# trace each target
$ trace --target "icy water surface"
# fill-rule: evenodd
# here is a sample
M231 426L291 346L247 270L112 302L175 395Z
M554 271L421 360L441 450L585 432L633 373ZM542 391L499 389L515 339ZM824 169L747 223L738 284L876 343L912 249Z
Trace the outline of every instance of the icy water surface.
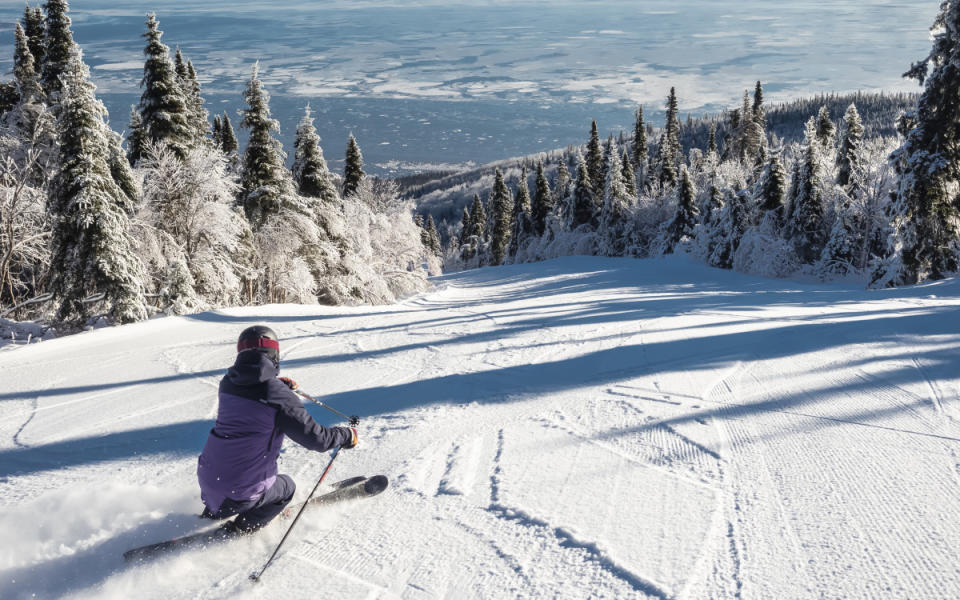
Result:
M355 132L372 172L395 173L432 166L477 163L582 142L594 117L603 132L629 127L635 105L643 102L655 122L670 86L677 86L682 110L696 115L736 105L745 90L761 79L770 102L825 91L917 89L899 75L929 50L928 28L940 3L935 0L849 0L784 2L769 0L727 0L580 2L557 1L393 2L265 2L210 0L201 3L178 0L129 1L75 0L71 5L74 30L116 128L122 130L139 95L145 12L156 10L167 45L180 47L198 68L211 112L227 110L233 118L252 64L259 60L287 146L306 103L313 107L327 156L335 168L341 163L347 133ZM9 72L13 47L13 23L22 11L22 1L0 0L0 38L5 49L0 68Z

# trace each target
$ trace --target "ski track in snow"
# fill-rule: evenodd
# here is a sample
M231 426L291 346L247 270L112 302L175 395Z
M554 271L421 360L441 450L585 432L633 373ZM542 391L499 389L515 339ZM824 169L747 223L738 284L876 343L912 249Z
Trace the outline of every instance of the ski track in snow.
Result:
M230 309L91 332L0 353L0 531L0 597L153 598L314 597L430 599L449 598L939 598L960 596L960 429L956 410L960 381L960 280L880 292L758 279L699 266L677 257L666 260L568 259L446 275L431 292L385 307L266 306ZM255 537L176 554L142 565L123 565L122 551L201 528L195 462L216 413L215 387L234 355L234 337L243 327L266 322L282 335L283 372L337 409L361 415L360 447L339 457L330 479L385 473L392 486L377 498L307 512L260 583L247 581L283 535L283 525L273 525ZM298 482L297 500L310 489L327 459L286 442L279 467ZM322 424L339 424L326 410L307 407Z

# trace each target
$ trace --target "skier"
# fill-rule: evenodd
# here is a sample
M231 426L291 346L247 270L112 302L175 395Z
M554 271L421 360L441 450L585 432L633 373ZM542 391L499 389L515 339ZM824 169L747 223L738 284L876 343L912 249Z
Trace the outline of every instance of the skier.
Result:
M278 473L277 460L285 435L308 449L323 452L338 446L345 449L356 447L357 429L350 427L323 428L309 415L296 394L297 384L287 377L279 377L279 344L276 334L265 325L246 328L239 336L236 361L220 382L217 419L198 461L197 475L205 508L202 516L213 519L224 519L238 514L231 528L244 532L252 532L264 526L280 513L293 497L296 487L291 477Z

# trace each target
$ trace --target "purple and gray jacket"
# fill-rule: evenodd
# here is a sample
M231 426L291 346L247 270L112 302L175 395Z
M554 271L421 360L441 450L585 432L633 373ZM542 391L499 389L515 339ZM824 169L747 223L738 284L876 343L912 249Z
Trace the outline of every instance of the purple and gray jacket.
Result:
M225 499L244 500L257 499L272 486L278 473L277 461L285 435L308 449L322 452L348 442L351 437L350 429L342 427L325 428L317 424L305 409L298 396L277 378L279 368L264 354L255 350L238 353L235 365L229 369L219 386L219 405L216 423L199 458L197 473L203 502L212 513L216 513Z

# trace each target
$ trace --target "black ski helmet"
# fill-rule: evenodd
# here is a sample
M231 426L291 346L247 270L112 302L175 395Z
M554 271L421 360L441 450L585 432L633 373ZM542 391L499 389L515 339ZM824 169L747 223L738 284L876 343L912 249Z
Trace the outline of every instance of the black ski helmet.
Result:
M249 350L255 350L264 353L275 363L279 363L279 344L277 335L271 328L261 325L249 327L242 331L238 339L237 348L237 353Z

